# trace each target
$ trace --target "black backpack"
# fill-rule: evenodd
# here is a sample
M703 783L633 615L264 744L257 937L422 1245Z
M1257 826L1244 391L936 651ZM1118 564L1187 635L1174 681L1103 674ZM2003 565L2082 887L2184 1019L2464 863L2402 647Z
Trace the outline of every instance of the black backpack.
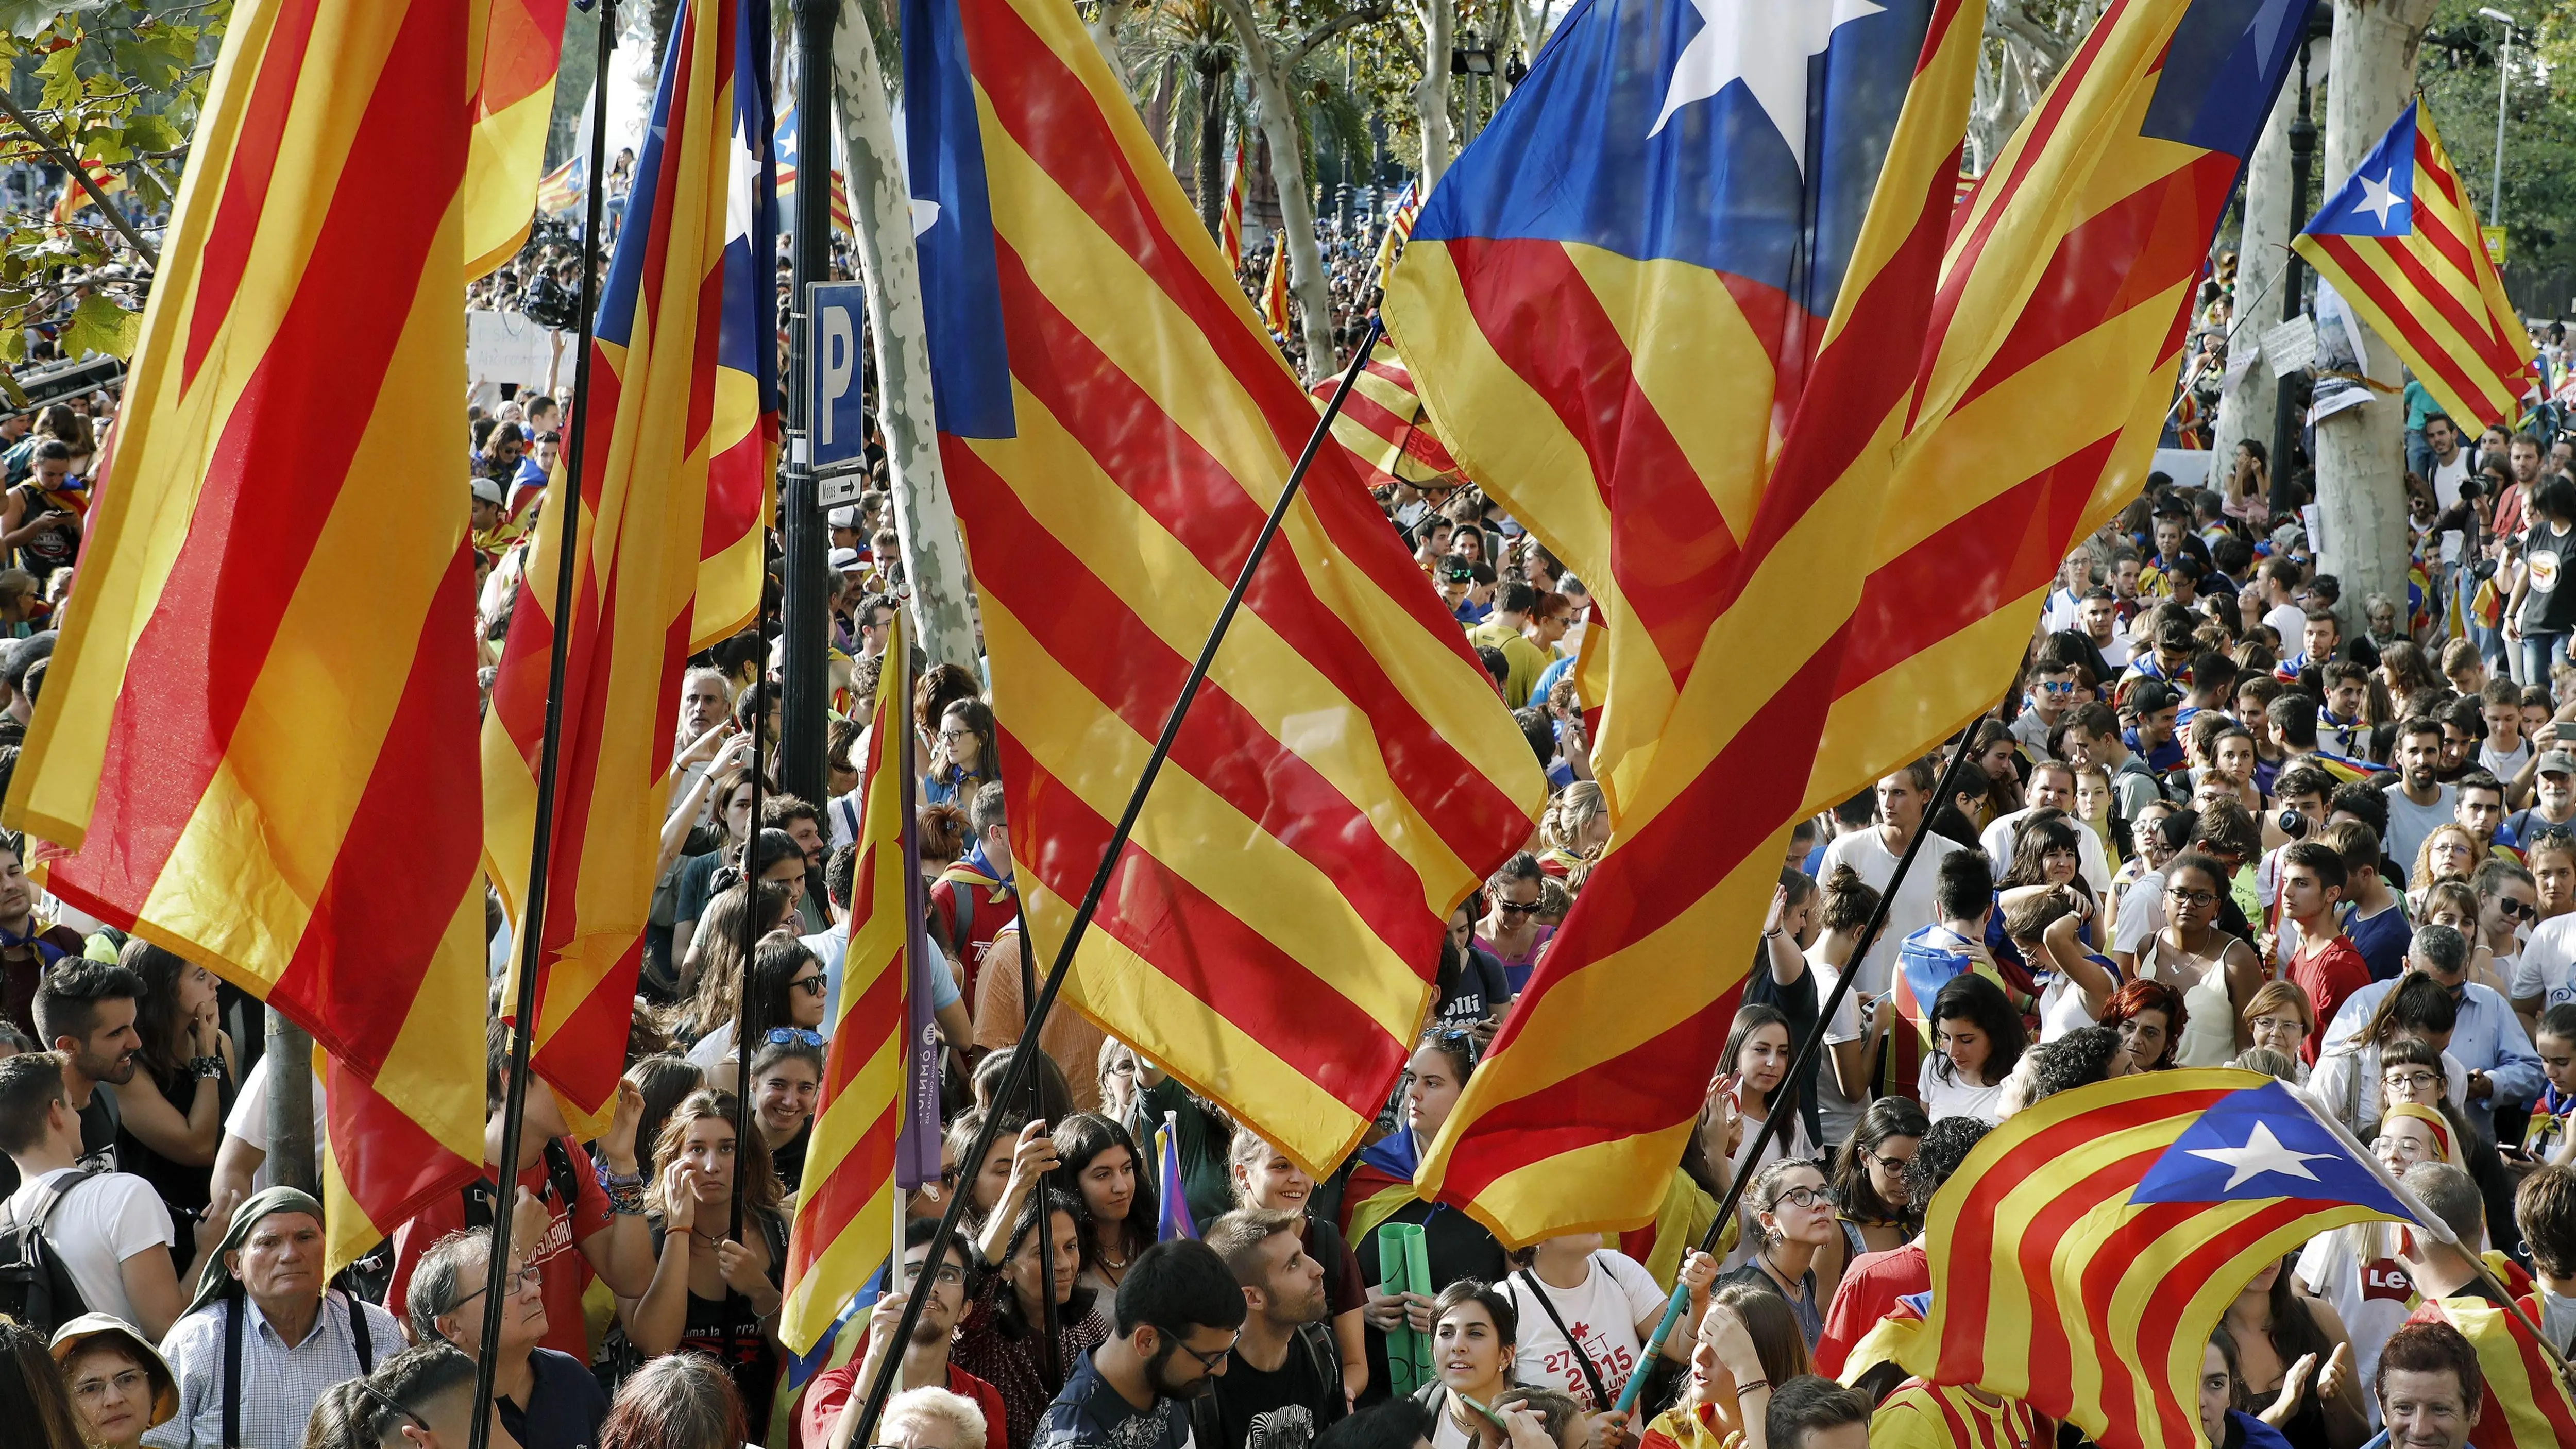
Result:
M85 1300L67 1266L46 1240L45 1229L52 1213L71 1192L104 1169L84 1168L35 1192L22 1222L7 1202L0 1202L0 1314L16 1317L46 1335L88 1311Z

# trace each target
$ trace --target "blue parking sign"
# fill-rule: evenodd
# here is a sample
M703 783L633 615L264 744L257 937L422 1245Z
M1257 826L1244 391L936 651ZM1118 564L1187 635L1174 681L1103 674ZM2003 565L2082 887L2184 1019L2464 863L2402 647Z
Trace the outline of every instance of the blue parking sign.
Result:
M865 433L860 350L866 302L863 281L809 283L807 375L810 461L819 475L863 466Z

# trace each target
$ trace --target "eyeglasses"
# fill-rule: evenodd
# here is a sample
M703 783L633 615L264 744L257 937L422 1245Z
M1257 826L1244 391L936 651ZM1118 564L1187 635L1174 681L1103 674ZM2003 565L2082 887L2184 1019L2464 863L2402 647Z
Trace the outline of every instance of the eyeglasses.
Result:
M1802 1186L1786 1190L1773 1200L1774 1206L1787 1206L1802 1209L1831 1204L1832 1199L1830 1189L1822 1187L1808 1187Z
M801 1028L780 1027L771 1029L766 1036L768 1044L779 1045L797 1043L816 1048L825 1047L826 1039L819 1033Z
M2389 1089L2410 1091L2423 1091L2433 1089L2441 1080L2439 1076L2427 1070L2391 1071L2383 1075L2383 1082Z
M1874 1152L1865 1152L1865 1156L1891 1171L1900 1173L1913 1160L1911 1156L1895 1156Z
M942 730L938 737L943 743L973 737L973 732L968 730Z
M1230 1357L1239 1341L1239 1334L1223 1348L1211 1354L1199 1352L1184 1342L1180 1333L1167 1327L1156 1325L1171 1347L1194 1358L1206 1371L1214 1372Z
M1124 1059L1113 1062L1107 1069L1108 1074L1114 1076L1132 1076L1137 1070L1136 1063L1130 1059Z
M2167 898L2180 904L2190 906L2213 906L2218 898L2214 892L2173 888L2166 892Z
M512 1295L527 1291L540 1280L542 1264L533 1262L524 1265L514 1273L507 1275L505 1282L505 1292ZM457 1298L446 1312L457 1312L485 1292L489 1286L488 1282Z
M826 990L825 978L820 973L808 976L801 976L792 980L788 985L791 990L801 990L813 995L821 996Z
M75 1398L87 1403L102 1398L112 1389L123 1395L130 1395L143 1388L149 1377L141 1368L129 1368L109 1378L84 1378L74 1385L72 1391Z
M402 1402L361 1378L355 1382L362 1393L403 1418L426 1435L434 1432L420 1415Z

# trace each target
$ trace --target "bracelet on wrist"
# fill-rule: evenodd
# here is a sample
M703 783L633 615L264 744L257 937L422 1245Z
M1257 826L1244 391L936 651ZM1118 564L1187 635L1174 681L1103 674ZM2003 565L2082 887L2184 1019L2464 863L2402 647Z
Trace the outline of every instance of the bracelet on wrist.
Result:
M1740 1383L1737 1387L1737 1393L1739 1398L1756 1390L1768 1392L1771 1386L1767 1379L1754 1379Z
M186 1064L186 1071L202 1080L220 1079L224 1071L224 1064L221 1057L212 1055L190 1058Z
M647 1179L641 1171L622 1173L612 1172L604 1161L594 1161L594 1178L604 1191L622 1187L642 1187Z

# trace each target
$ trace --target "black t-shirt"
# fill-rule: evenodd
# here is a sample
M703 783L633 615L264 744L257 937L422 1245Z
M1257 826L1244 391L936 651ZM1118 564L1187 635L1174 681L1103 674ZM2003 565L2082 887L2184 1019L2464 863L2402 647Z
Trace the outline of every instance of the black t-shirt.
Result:
M1455 976L1444 976L1437 984L1441 995L1434 1016L1439 1024L1466 1026L1497 1012L1511 997L1508 979L1497 959L1480 948L1469 947Z
M522 1449L586 1449L595 1443L609 1406L607 1395L589 1369L569 1354L538 1347L531 1352L532 1385L525 1408L504 1397L498 1400L501 1422Z
M1819 1017L1820 1001L1816 976L1812 970L1804 970L1790 985L1782 986L1775 981L1770 967L1766 942L1756 942L1753 964L1744 986L1743 1002L1773 1006L1787 1017L1792 1050L1811 1033ZM1806 1071L1797 1083L1799 1110L1811 1142L1824 1140L1816 1088L1826 1053L1819 1051L1809 1060Z
M1238 1352L1215 1382L1214 1398L1222 1429L1221 1444L1196 1444L1193 1449L1308 1449L1315 1439L1347 1412L1343 1389L1325 1356L1306 1340L1323 1331L1313 1326L1291 1341L1285 1362L1275 1373L1256 1370Z
M2562 577L2571 555L2576 555L2576 529L2557 534L2547 522L2536 522L2524 539L2523 553L2529 582L2520 625L2525 632L2555 633L2576 630L2576 582Z

